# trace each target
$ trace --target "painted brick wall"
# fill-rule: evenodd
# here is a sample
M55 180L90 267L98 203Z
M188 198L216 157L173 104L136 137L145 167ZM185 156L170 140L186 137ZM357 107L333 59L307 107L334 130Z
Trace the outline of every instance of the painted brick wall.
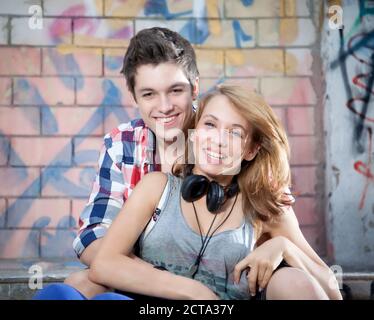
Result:
M325 251L325 236L323 202L323 150L321 90L321 75L319 59L319 32L315 17L319 11L318 1L302 0L270 0L238 1L207 0L191 1L184 0L144 1L96 0L88 1L68 0L62 1L44 0L7 0L0 3L0 254L0 258L74 256L71 246L76 230L78 217L88 197L96 169L96 163L103 135L122 122L126 122L139 114L119 72L125 50L130 38L141 29L153 26L164 26L179 32L193 44L197 53L202 92L221 82L230 81L237 82L262 93L275 110L289 133L292 150L292 173L297 201L295 209L305 235L315 249L323 255ZM36 23L28 9L34 4L40 5L43 11L42 29L33 29Z
M374 176L373 149L374 139L373 135L374 123L374 2L369 0L349 1L342 1L330 0L328 4L340 6L343 17L344 29L340 30L331 30L326 25L322 32L321 53L324 58L324 68L326 72L326 97L324 114L326 135L326 192L329 196L326 205L327 230L329 255L333 257L335 263L349 270L374 270Z

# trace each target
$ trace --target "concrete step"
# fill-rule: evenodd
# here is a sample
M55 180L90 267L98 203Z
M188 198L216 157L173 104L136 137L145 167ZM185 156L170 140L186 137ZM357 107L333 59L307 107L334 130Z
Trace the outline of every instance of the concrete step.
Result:
M27 300L32 298L38 288L43 287L51 283L63 282L66 277L71 273L85 268L86 267L77 260L63 260L58 259L54 260L0 260L0 300ZM374 272L349 272L343 273L342 280L342 286L341 291L344 299L349 300L374 300Z
M51 283L63 282L66 277L71 273L85 268L85 266L78 261L55 259L57 260L0 260L0 300L27 300L32 298L37 290Z

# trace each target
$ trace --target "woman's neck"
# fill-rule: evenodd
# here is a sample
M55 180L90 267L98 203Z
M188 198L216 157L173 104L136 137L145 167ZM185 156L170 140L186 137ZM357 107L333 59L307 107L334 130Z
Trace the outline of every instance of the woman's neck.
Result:
M231 183L234 176L232 175L222 175L212 176L208 174L207 174L196 165L195 165L192 170L192 173L196 175L202 175L206 176L209 180L213 180L223 186L227 186Z

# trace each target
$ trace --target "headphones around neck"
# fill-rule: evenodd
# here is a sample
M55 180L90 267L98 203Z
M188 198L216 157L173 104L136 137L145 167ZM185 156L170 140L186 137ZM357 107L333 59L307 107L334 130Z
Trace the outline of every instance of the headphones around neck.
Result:
M202 175L196 175L191 173L184 178L181 188L181 191L183 199L188 202L192 202L198 200L206 194L206 202L208 210L212 213L217 213L224 203L230 198L236 195L239 191L239 187L237 181L237 176L234 176L233 180L229 186L224 187L215 181L211 181L206 177Z

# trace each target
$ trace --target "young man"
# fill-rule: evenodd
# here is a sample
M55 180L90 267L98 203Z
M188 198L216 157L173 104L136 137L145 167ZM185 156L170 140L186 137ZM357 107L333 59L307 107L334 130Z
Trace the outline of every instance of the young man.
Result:
M79 223L80 227L79 233L72 245L81 262L89 267L98 251L102 238L136 185L145 174L154 171L169 172L176 157L175 153L166 152L167 148L172 144L179 133L187 129L193 117L193 102L198 96L198 72L195 53L190 43L177 33L167 29L158 27L142 30L132 38L124 59L122 72L125 76L128 88L137 104L141 118L121 125L105 136L104 143L99 160L99 169L87 204L81 214ZM88 269L70 275L65 282L89 297L101 292L104 288L88 280Z

